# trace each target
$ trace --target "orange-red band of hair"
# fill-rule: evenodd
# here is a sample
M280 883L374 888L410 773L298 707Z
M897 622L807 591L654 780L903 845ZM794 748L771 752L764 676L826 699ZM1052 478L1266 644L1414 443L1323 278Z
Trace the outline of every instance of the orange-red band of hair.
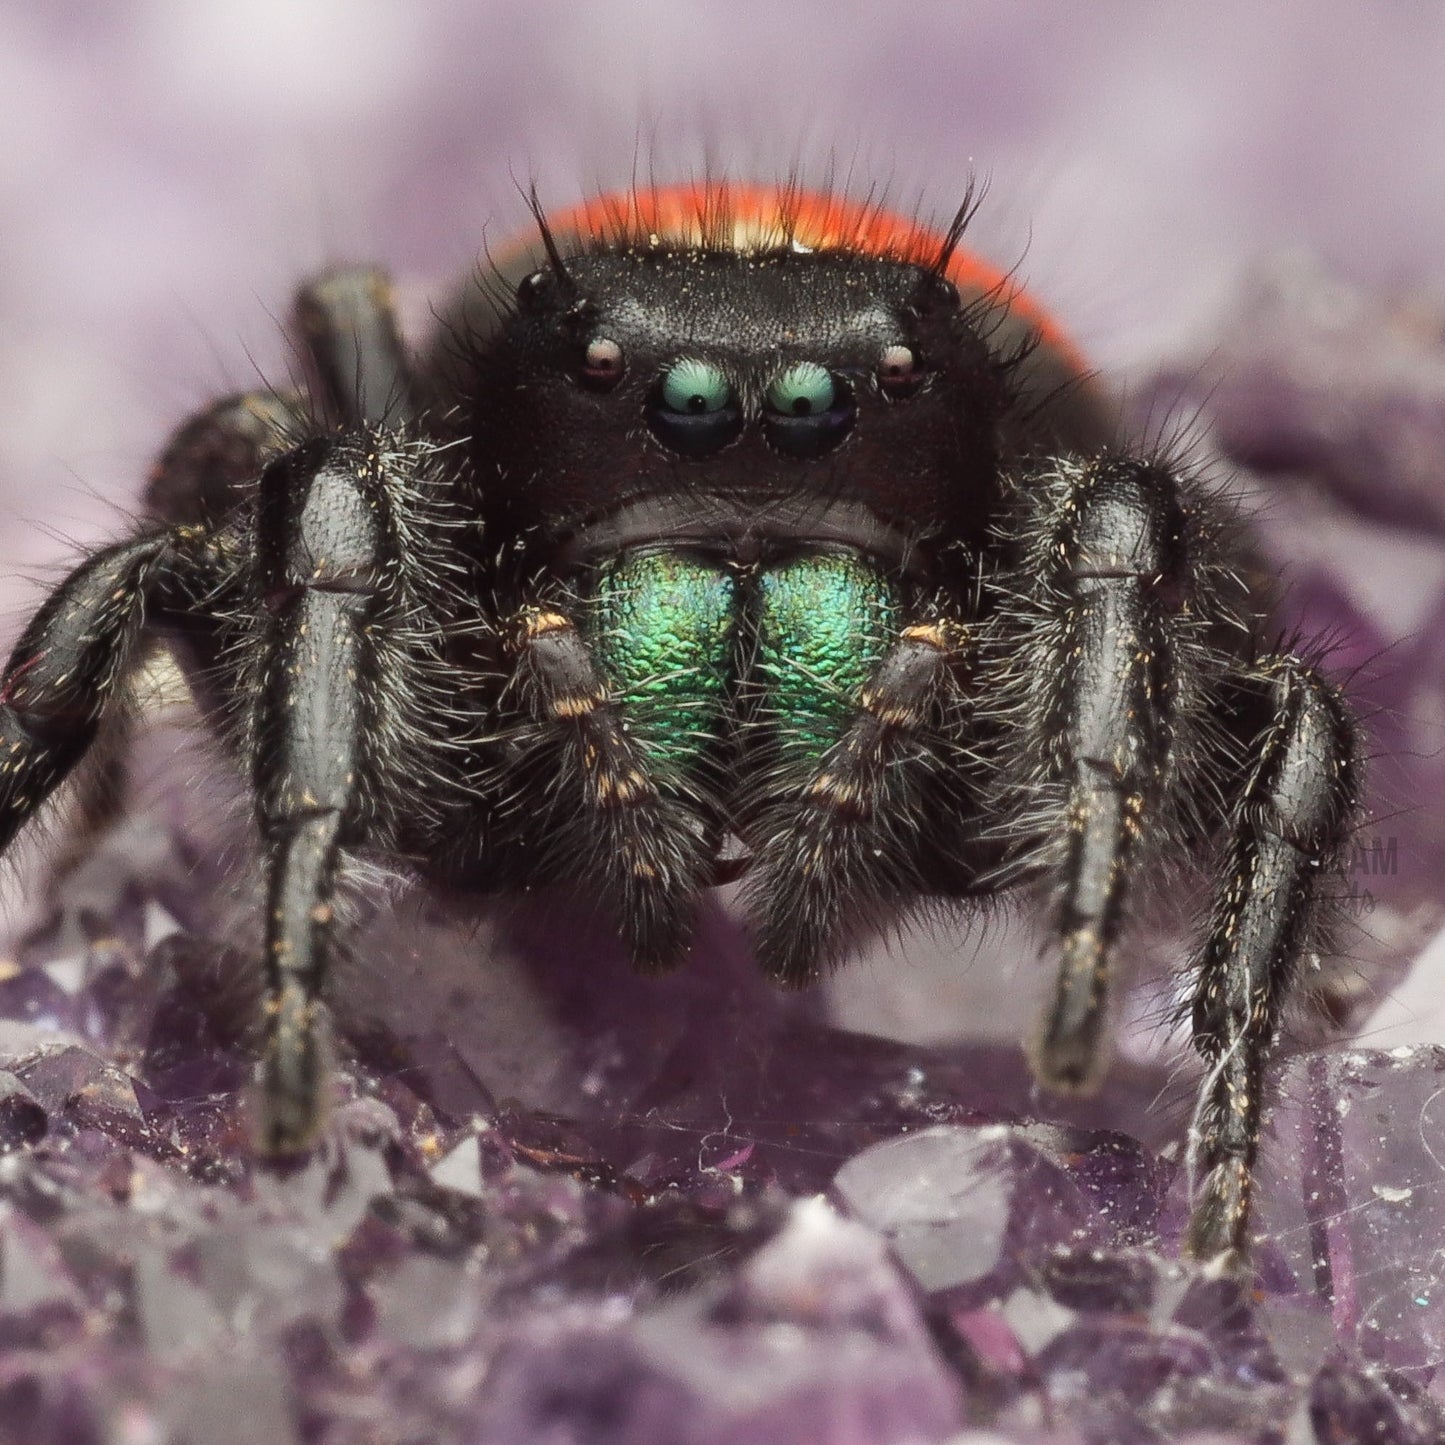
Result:
M559 239L571 233L617 245L688 245L749 251L791 246L811 250L842 248L934 267L948 251L943 273L966 293L991 295L1037 330L1045 342L1083 372L1088 368L1076 345L1058 323L1009 275L962 246L949 247L946 237L914 220L868 202L790 187L714 181L610 193L548 216L547 223Z

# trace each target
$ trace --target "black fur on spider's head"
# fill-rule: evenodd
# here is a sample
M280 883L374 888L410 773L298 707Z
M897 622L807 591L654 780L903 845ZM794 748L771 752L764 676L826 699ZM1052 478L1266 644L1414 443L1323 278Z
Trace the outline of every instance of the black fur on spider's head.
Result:
M1041 338L1036 316L1000 276L960 262L958 243L967 209L941 238L867 207L793 193L767 193L773 210L758 212L761 192L635 195L632 214L576 212L539 225L546 265L503 261L496 270L513 295L497 317L478 323L479 306L463 304L461 363L445 368L475 458L484 511L509 532L538 530L561 545L610 518L605 546L655 530L675 537L681 524L734 531L764 515L828 512L828 524L886 554L878 532L906 537L910 547L942 538L979 543L997 504L1001 463L1007 453L1043 445L1069 410L1064 398L1080 374L1057 338Z

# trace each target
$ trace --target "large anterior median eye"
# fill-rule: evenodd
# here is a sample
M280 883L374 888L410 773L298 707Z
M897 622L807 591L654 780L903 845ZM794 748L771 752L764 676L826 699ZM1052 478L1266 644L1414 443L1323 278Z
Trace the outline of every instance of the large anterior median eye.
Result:
M727 379L717 367L699 360L682 360L670 368L663 378L661 394L664 405L672 411L692 415L721 411L730 401L731 390Z
M851 428L854 417L852 393L846 382L816 362L802 361L788 366L775 377L766 390L765 428L769 442L779 451L791 456L806 458L819 456L837 445Z
M810 416L826 411L833 405L837 390L831 374L821 365L811 362L802 362L789 367L773 380L767 390L766 399L769 406L778 413L791 416Z
M742 418L728 378L717 366L703 360L686 358L674 363L664 374L647 407L647 418L653 432L664 445L684 455L697 456L719 449L737 436L741 428Z

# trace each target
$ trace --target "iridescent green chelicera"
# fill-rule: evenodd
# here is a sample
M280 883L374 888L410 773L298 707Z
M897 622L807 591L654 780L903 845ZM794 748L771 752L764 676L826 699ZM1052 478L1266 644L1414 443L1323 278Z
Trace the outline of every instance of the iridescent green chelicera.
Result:
M799 557L744 577L702 560L678 554L654 553L626 557L599 574L587 625L589 639L634 735L655 769L674 778L701 765L715 739L729 731L725 715L745 670L750 712L773 731L785 756L801 762L816 760L841 737L856 709L857 695L900 624L901 612L895 585L860 557L826 554Z
M857 556L821 554L801 557L762 573L758 581L756 678L762 689L762 711L775 726L783 753L816 757L839 740L855 713L858 694L902 622L897 588L877 569Z
M723 728L723 712L735 651L737 585L731 573L696 559L669 553L649 553L622 558L599 575L594 605L588 613L588 627L595 654L627 715L631 730L653 766L666 774L684 771L697 762Z

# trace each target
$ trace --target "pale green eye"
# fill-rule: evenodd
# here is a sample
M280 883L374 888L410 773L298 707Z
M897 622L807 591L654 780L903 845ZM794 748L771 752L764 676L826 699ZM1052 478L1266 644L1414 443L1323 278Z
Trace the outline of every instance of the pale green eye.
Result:
M672 363L647 401L645 415L654 436L670 450L686 457L701 457L714 453L735 440L742 430L743 418L728 378L720 368L710 362L694 358L683 358Z
M720 369L705 361L685 359L674 364L663 377L660 397L667 408L678 413L696 415L718 412L728 405L731 392L729 382Z
M814 362L804 361L790 366L777 376L767 389L766 398L769 407L780 414L788 416L812 416L828 411L835 403L837 392L834 380L826 368Z

